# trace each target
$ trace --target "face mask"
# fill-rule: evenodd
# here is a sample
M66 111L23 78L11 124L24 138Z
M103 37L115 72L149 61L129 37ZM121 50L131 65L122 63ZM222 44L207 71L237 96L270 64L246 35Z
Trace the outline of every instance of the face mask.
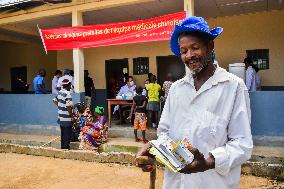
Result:
M130 86L133 86L134 85L134 81L130 81L132 82L129 82Z

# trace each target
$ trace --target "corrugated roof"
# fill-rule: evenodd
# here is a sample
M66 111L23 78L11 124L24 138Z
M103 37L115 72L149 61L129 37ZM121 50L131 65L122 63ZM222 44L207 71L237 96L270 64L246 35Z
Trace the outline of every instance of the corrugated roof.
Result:
M58 3L69 2L72 0L0 0L0 8L23 8L35 5L41 5L45 3Z
M33 1L31 0L0 0L0 8L12 6L28 2Z

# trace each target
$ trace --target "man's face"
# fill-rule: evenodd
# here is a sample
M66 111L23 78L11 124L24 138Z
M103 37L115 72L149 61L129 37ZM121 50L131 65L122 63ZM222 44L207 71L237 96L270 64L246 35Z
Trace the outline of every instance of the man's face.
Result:
M247 63L245 63L245 68L247 69L250 65Z
M84 76L86 79L89 75L90 74L86 71L84 71Z
M66 90L70 91L71 89L71 83L69 83L66 88Z
M40 75L43 77L47 76L46 75L46 71L42 70L44 71L41 71Z
M128 80L127 84L129 88L130 87L133 86L133 79L129 77Z
M197 37L193 36L184 36L180 38L180 47L181 59L191 71L192 75L196 75L200 72L205 68L206 68L209 63L211 63L211 52L213 49L213 44L212 40L208 45L203 44L205 43Z
M155 83L156 81L157 80L155 75L153 75L152 78L152 82Z

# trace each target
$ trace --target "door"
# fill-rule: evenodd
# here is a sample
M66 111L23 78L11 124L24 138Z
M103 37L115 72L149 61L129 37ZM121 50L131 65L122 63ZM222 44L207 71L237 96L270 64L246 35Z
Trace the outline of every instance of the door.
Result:
M118 92L118 91L120 88L124 83L123 78L125 73L128 73L128 59L126 58L124 59L116 59L106 60L105 63L105 69L107 94L107 98L114 98Z
M174 56L170 55L171 56L157 56L157 64L158 78L158 83L162 85L163 83L166 79L168 73L171 73L173 77L174 82L175 81L184 77L185 73L185 66L184 64L179 57Z
M26 92L28 90L27 79L27 67L25 66L21 66L23 67L14 67L10 69L11 83L11 90L14 92Z

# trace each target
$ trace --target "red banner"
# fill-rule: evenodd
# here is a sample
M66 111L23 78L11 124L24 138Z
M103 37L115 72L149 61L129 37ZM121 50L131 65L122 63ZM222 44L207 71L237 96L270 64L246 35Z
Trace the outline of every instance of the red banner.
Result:
M180 12L176 13L167 15L144 20L125 22L107 24L103 24L88 26L70 27L51 29L39 29L41 36L43 42L46 50L60 50L78 48L84 48L125 44L154 41L169 40L175 24L179 23L180 21L184 19L186 15L185 12Z

